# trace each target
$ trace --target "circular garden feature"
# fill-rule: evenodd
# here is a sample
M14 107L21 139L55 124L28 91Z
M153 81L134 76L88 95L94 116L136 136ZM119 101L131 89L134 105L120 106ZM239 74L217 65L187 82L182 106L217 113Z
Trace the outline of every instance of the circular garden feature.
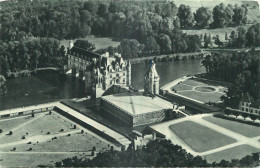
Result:
M211 87L204 86L206 87L204 87L200 86L195 88L196 91L205 92L214 92L215 90L215 88Z

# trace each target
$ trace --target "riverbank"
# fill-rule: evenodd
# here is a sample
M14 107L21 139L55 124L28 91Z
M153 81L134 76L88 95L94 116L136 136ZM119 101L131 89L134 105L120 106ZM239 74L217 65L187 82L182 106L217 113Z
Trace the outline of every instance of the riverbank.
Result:
M143 63L147 62L152 59L153 60L156 62L166 62L179 60L192 59L200 59L206 57L206 55L210 55L212 53L207 51L202 51L202 52L184 53L173 54L159 55L144 57L128 59L131 61L131 64L136 64Z
M15 72L7 72L6 78L7 77L8 79L12 78L27 77L32 75L33 74L42 73L42 72L46 73L53 72L60 72L60 68L52 67L47 67L43 68L36 68L33 70L23 70Z

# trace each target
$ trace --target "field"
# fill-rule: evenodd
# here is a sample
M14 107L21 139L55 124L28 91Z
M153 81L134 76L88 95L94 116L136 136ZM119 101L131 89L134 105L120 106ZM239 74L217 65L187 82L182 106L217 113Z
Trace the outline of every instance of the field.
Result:
M220 97L226 93L223 92L227 90L226 86L223 86L215 83L211 81L204 80L198 79L189 79L187 80L182 82L172 87L172 90L176 90L176 93L183 96L199 101L202 103L206 103L211 102L217 103L221 101L220 98Z
M209 163L216 161L214 162L219 162L223 159L229 161L231 161L233 159L240 159L246 156L247 155L251 155L253 153L259 152L260 150L256 148L252 147L248 145L241 145L239 146L238 146L218 152L204 156L204 157Z
M232 122L228 120L218 118L211 116L207 117L204 117L203 119L210 122L225 128L232 131L251 138L253 137L260 136L260 127L258 127L242 123L236 122Z
M13 118L0 120L0 127L3 131L0 135L0 166L10 166L14 167L21 166L36 166L40 164L46 164L44 165L52 164L68 157L78 156L83 157L92 157L91 152L93 147L96 147L96 152L109 149L110 143L92 133L66 118L53 111L51 115L42 113L37 114L33 117L29 116L25 117ZM8 134L10 130L13 134ZM75 124L77 128L73 128Z
M259 23L260 21L260 16L259 5L258 7L256 0L255 2L251 1L231 0L226 1L222 0L215 1L211 0L180 0L182 1L178 0L173 2L178 6L181 4L189 5L190 6L193 13L196 12L197 9L202 6L210 8L212 11L215 6L221 4L219 3L224 3L225 5L230 4L234 6L236 5L236 4L240 6L243 4L247 6L248 12L247 17L248 21L252 23L255 22ZM228 36L234 30L238 29L229 27L228 28L210 29L190 30L183 30L184 33L191 34L201 35L202 34L211 34L211 37L217 36L218 34L221 41L226 42L225 39L225 34L228 33ZM218 47L214 44L213 42L213 46L216 47ZM249 27L251 25L246 25L246 27Z
M203 152L217 148L226 145L236 142L235 140L231 138L219 133L204 126L198 124L191 121L186 121L172 125L170 125L170 129L188 145L195 151L199 152Z
M97 50L106 48L110 46L115 47L117 47L120 43L120 41L116 41L111 38L109 38L103 37L103 38L91 36L87 36L86 38L78 38L80 39L87 40L92 43L95 44L96 50L95 48L95 52ZM63 44L66 48L69 44L69 41L71 40L60 40L62 46ZM78 39L73 40L75 41Z

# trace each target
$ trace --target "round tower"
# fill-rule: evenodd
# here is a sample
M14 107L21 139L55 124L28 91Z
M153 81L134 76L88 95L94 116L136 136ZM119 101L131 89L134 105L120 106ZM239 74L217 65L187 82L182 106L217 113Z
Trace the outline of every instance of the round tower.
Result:
M145 93L155 94L159 94L159 81L160 79L158 74L156 70L156 66L155 64L151 59L150 64L148 70L145 75L144 87Z

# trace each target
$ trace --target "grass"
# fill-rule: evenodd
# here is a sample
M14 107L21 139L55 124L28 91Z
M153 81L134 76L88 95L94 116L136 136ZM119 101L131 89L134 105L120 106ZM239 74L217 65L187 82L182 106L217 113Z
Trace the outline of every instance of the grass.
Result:
M177 84L179 85L176 85L172 88L178 91L188 90L192 90L192 87L190 86L185 85L181 84Z
M179 94L183 96L191 98L205 103L212 102L216 103L220 101L220 98L223 94L215 92L205 92L189 91L185 91L183 92L177 92L177 94Z
M201 83L203 82L196 81L192 79L188 79L188 80L181 82L184 84L186 84L192 86L209 86L205 83Z
M84 133L82 134L72 134L71 136L67 136L59 137L56 139L51 141L43 142L28 144L23 144L15 146L17 152L26 152L31 147L33 152L68 152L86 152L91 150L95 146L97 151L105 150L109 149L107 144L91 135ZM14 146L10 147L5 147L0 149L1 151L8 152L12 150Z
M197 87L195 88L197 91L204 92L211 92L215 91L215 89L211 87Z
M31 117L27 118L29 117L22 117L18 118L14 118L10 120L9 119L5 120L7 119L3 120L0 120L0 129L2 129L3 133L0 134L0 135L7 131L9 131L18 126L21 124L22 124L32 119Z
M1 161L0 160L0 165L4 167L35 167L39 165L53 165L54 167L55 162L57 162L67 158L72 158L70 157L78 156L82 157L82 155L76 154L35 154L21 154L17 153L19 154L1 154L0 159L4 159Z
M219 92L224 92L229 90L226 88L219 88Z
M95 37L92 35L93 36L88 36L84 38L78 38L80 39L87 40L92 43L95 44L96 49L94 50L103 49L109 47L109 46L116 47L119 45L120 45L120 41L116 41L111 38L105 37ZM69 45L69 41L71 40L61 40L60 43L66 47ZM78 39L74 39L75 42Z
M170 128L174 133L178 136L189 146L195 151L199 152L203 152L220 147L226 145L236 142L235 140L217 132L198 124L191 121L185 121L183 122L171 125Z
M247 137L255 137L260 135L260 127L255 126L237 122L223 119L218 118L211 116L207 116L209 117L204 117L203 119L210 122L225 128L234 132L238 133Z
M59 133L60 129L64 129L64 132L69 131L71 127L72 123L70 123L62 119L57 117L59 116L51 114L53 115L44 115L44 116L39 118L28 124L21 127L14 131L12 135L6 135L0 138L0 143L13 142L21 140L21 137L27 134L28 132L28 136L25 137L29 137L37 135L46 135L48 131L49 132L52 134ZM37 117L37 115L34 116Z
M219 162L223 159L229 161L231 161L233 159L240 159L246 156L247 155L251 155L253 153L260 152L260 149L255 148L248 145L241 145L236 147L235 147L218 152L204 156L205 159L210 163L215 162Z
M213 92L216 88L214 87L219 87L221 86L219 83L212 81L205 80L199 79L187 79L189 80L184 81L181 83L174 86L173 88L177 90L177 94L194 99L200 101L204 103L212 102L217 103L220 101L221 101L220 98L223 94L223 92L223 91L227 89L227 88L223 86L221 87L219 91L222 92L222 93L217 92ZM196 87L195 90L192 90L192 87Z

